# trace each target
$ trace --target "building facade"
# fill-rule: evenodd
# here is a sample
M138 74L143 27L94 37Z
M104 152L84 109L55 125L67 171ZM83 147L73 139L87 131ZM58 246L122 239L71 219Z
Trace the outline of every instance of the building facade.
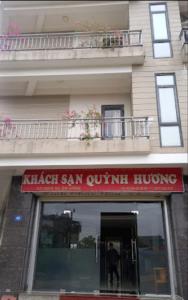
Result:
M0 1L1 34L0 39L0 241L0 296L4 299L15 297L20 300L45 299L91 299L98 296L112 299L117 296L123 299L169 299L188 300L188 134L187 130L188 118L187 66L188 62L188 9L186 1Z

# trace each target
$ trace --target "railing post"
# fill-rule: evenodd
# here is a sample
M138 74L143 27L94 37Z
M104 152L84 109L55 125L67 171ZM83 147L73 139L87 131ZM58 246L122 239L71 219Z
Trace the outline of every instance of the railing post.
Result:
M146 117L146 125L147 137L149 140L149 117Z
M140 29L139 34L139 44L142 45L142 31Z
M127 32L128 38L128 46L130 46L130 31Z
M135 126L133 117L131 117L131 125L132 135L132 139L136 138L135 137Z

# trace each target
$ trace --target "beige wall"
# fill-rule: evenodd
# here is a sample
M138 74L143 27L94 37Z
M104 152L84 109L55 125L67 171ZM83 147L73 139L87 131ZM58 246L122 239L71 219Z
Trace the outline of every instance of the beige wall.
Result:
M143 35L143 42L145 50L145 62L143 66L133 66L132 81L132 90L133 112L133 116L143 116L143 112L154 119L151 128L151 137L152 151L158 153L169 152L183 152L188 151L183 147L175 147L161 148L159 138L158 117L157 110L155 84L155 73L175 73L177 84L177 88L180 111L183 135L184 145L187 145L187 71L186 66L182 63L181 52L181 43L179 40L179 34L181 30L180 16L179 11L178 1L167 1L167 6L169 18L171 37L173 52L173 58L153 59L150 22L149 5L150 1L130 1L130 30L137 29L142 29Z
M83 95L61 96L46 96L24 97L21 96L17 97L0 97L0 120L6 117L10 117L13 119L62 119L63 113L69 110L75 110L78 112L84 111L87 112L89 108L95 106L98 112L101 112L101 105L119 104L123 104L125 109L125 116L131 116L131 98L130 94L116 94L110 95L107 94L103 95Z
M64 111L68 110L87 111L94 103L99 112L101 111L101 105L108 104L125 104L125 116L129 116L142 117L146 116L153 117L153 122L151 128L151 144L153 153L164 153L187 152L186 147L173 147L161 148L159 138L158 116L157 109L155 83L155 73L175 73L176 79L179 104L184 145L187 145L187 66L182 63L181 52L181 41L179 41L179 35L181 26L178 1L166 1L168 10L172 45L173 51L173 58L168 58L154 59L152 50L151 31L149 9L149 4L151 1L130 1L129 8L129 16L130 30L138 30L142 29L143 35L143 43L145 51L145 61L143 65L132 65L132 95L127 94L91 95L74 95L70 96L70 104L68 96L53 96L19 97L0 97L0 118L8 116L14 119L24 118L27 119L58 119L62 117ZM18 86L20 90L25 89L25 84ZM88 53L92 49L87 49ZM113 53L115 51L108 50ZM153 1L155 3L160 1Z
M97 111L101 113L101 106L104 105L123 104L124 106L125 117L132 115L131 110L131 98L129 94L117 94L109 95L111 94L107 94L105 95L76 95L70 96L70 110L75 110L79 112L83 111L82 110L87 112L88 110L89 109L93 107L93 105L95 106Z
M24 97L18 96L20 97L0 97L0 119L5 117L9 117L13 119L61 119L64 112L68 110L69 102L69 96L48 96Z

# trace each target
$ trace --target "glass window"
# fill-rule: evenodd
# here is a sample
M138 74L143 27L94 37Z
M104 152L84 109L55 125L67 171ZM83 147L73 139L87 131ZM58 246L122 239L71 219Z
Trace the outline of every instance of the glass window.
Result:
M158 75L156 76L157 80L157 84L158 86L161 85L174 85L174 76L172 75Z
M164 5L151 5L151 8L150 8L152 12L166 11L164 10L166 10L166 6Z
M174 89L172 88L159 88L159 97L160 109L161 115L160 113L161 122L177 122L177 117L175 101Z
M102 133L103 138L120 138L124 137L124 106L122 105L103 105L102 108L102 115L104 120L103 124Z
M162 145L165 146L181 146L180 133L180 131L179 126L161 126L160 131L161 131L161 135Z
M179 112L177 95L174 75L170 75L157 75L156 78L157 90L158 112L158 116L160 129L161 145L166 147L175 146L182 146L181 137L181 129L180 125Z
M170 57L171 55L170 43L169 42L165 43L167 42L163 43L154 43L154 54L155 58L159 58Z
M155 58L160 58L171 57L171 47L169 30L168 25L167 15L166 6L165 4L159 5L152 4L151 6L150 4L151 24L152 33L153 49L153 53Z
M153 22L153 26L154 40L167 39L168 39L168 34L167 29L166 18L165 13L159 13L157 14L152 14Z

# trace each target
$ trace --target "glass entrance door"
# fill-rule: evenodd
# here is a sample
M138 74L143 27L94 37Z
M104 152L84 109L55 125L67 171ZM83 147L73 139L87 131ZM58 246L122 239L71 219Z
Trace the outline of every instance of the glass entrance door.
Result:
M149 202L145 203L137 202L81 202L83 203L44 202L42 205L35 270L33 285L33 289L42 291L45 290L56 291L63 290L68 293L72 292L79 293L123 293L134 294L139 292L142 294L170 294L169 276L168 267L168 258L165 235L162 203L158 202Z
M116 293L116 292L127 293L138 293L138 272L137 237L137 221L136 214L132 213L101 213L101 233L100 256L100 270L101 280L100 282L101 292Z

